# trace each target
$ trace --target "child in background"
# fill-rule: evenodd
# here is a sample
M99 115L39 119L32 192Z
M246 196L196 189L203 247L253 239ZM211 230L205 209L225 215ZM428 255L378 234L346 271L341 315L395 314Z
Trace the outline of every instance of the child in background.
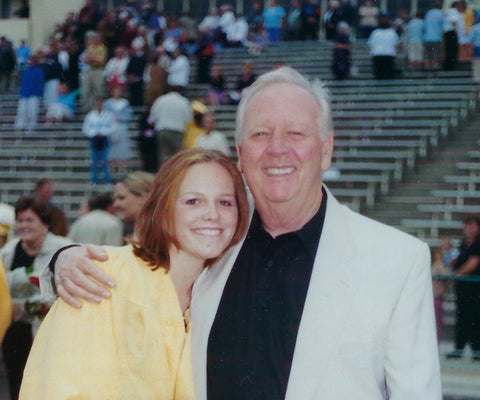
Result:
M51 104L48 108L46 114L46 122L49 123L55 122L56 123L62 122L66 119L72 119L75 113L76 109L76 98L79 93L79 89L69 93L69 89L67 83L63 81L59 83L58 89L58 93L56 101Z

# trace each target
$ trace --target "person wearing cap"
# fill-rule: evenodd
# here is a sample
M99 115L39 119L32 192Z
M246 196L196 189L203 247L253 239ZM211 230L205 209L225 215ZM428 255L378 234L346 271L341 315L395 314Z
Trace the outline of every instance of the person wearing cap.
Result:
M187 123L186 130L183 139L183 143L182 148L187 149L195 147L196 141L198 137L205 133L205 130L202 125L202 120L204 115L208 112L208 108L204 104L197 100L192 100L191 104L193 115L193 119Z

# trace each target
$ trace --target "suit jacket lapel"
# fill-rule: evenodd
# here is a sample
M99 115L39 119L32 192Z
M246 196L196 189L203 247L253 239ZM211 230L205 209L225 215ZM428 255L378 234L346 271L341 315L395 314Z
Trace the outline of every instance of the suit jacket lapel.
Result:
M286 397L286 400L310 399L317 390L322 372L328 369L329 360L332 356L332 345L341 331L345 315L353 299L352 276L354 272L352 268L352 260L356 250L351 247L355 241L351 240L346 216L347 209L339 204L332 194L328 193L326 217L316 257L302 317L298 333Z

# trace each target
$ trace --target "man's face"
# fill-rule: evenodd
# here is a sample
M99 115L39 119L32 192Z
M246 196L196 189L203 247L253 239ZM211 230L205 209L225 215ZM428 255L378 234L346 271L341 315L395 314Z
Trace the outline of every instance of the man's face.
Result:
M290 204L292 212L302 209L305 202L316 201L321 194L321 174L328 169L330 165L333 143L332 134L322 141L318 123L320 112L318 104L308 92L295 85L282 83L269 86L255 95L247 105L245 111L242 141L238 148L239 166L243 173L257 204L273 207Z

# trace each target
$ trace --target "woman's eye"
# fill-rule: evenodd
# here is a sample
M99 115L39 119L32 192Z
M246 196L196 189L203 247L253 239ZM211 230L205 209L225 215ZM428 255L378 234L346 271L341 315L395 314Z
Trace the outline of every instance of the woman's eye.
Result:
M220 205L228 207L232 206L234 204L231 201L227 200L221 200L220 203Z
M186 204L189 205L194 205L198 204L198 199L188 199L187 201L186 199Z

